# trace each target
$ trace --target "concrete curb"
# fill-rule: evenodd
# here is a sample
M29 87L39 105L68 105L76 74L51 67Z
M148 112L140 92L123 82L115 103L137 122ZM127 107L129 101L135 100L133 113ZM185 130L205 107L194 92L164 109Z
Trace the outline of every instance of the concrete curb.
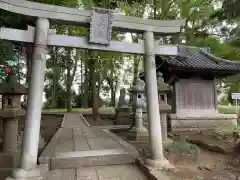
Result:
M59 128L57 132L54 134L52 138L43 151L39 158L39 160L38 158L40 164L46 164L50 165L50 160L54 152L54 148L58 142L59 138L61 134L62 128Z
M136 158L139 157L138 151L130 144L121 138L116 135L108 129L102 129L102 131L103 131L113 138L113 139L123 146L126 150L127 151L136 157Z
M140 159L136 159L135 163L137 166L143 173L148 179L149 180L170 180L167 176L163 174L160 170L151 168L145 165L143 161Z
M81 117L87 126L90 127L91 126L88 122L81 113L80 115Z
M46 111L41 113L43 115L64 115L66 113L64 112L49 112Z
M66 113L64 113L63 119L61 124L61 128L63 128L65 123L66 115Z

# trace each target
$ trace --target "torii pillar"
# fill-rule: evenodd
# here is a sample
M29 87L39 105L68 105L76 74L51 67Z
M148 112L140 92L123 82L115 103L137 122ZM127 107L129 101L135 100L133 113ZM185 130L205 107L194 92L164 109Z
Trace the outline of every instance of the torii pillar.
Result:
M12 178L7 178L8 180L17 179L21 180L30 179L40 180L42 178L40 174L40 170L37 169L37 163L38 147L40 128L41 117L42 105L42 100L44 85L45 69L46 65L47 45L47 41L49 25L49 20L45 18L37 18L36 22L35 35L32 63L32 74L29 88L29 92L27 110L27 114L25 122L24 132L24 136L21 155L20 164L20 169L15 169L12 175Z
M161 122L159 110L158 92L157 81L156 73L155 54L155 48L154 33L152 32L145 32L144 35L145 50L144 69L145 76L146 90L147 107L148 115L149 141L151 156L150 158L145 160L145 163L150 166L155 167L161 167L169 163L164 157L163 152L162 137L161 126Z

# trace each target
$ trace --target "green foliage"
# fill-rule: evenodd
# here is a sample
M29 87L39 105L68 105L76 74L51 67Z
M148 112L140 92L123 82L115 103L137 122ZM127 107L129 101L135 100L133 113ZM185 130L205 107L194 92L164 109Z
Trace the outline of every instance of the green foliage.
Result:
M228 91L228 101L232 104L233 104L233 100L231 96L232 93L240 92L240 82L236 82L238 83L235 83L231 85L229 90Z
M57 92L55 99L56 97L56 107L52 107L52 104L51 104L53 96L52 95L52 84L47 84L49 85L45 85L44 91L45 93L45 97L47 100L46 105L45 103L45 108L65 108L67 96L66 92L63 87L59 84L56 84L56 88L58 93Z
M240 126L232 126L234 127L230 127L222 129L216 129L215 132L216 136L220 137L222 139L227 139L225 140L231 139L229 140L233 139L237 139L236 140L240 138Z
M176 43L180 44L184 39L187 44L202 47L210 47L213 54L219 57L232 60L239 60L239 34L237 28L232 31L227 29L224 35L229 42L220 43L219 39L214 38L209 35L209 30L217 26L222 23L210 18L215 12L213 7L215 0L157 0L153 1L135 0L124 0L122 1L108 0L31 0L36 2L70 7L75 8L82 6L87 9L95 6L112 9L117 9L127 15L163 20L186 18L187 22L182 34L175 40L166 41L166 43ZM121 81L121 69L125 71L124 75L132 73L133 75L136 63L132 63L135 56L118 53L91 51L91 56L96 60L84 62L90 57L84 57L84 53L81 53L79 57L75 54L76 49L71 49L71 53L69 56L67 48L61 48L57 50L52 49L51 58L47 63L46 84L45 88L47 103L50 108L54 95L57 100L56 107L60 107L65 106L65 100L68 98L67 91L69 91L66 84L73 83L76 76L73 69L81 62L83 70L83 80L88 81L89 91L85 93L91 92L91 75L90 70L93 69L92 64L94 61L94 67L97 73L99 81L95 84L100 84L100 94L114 94ZM0 11L0 26L22 29L26 29L27 23L20 16L2 11ZM12 43L0 41L0 66L6 61L16 61L17 53L17 46ZM50 28L56 29L58 34L62 34L74 36L88 36L88 28L84 27L76 27L65 25L54 25ZM74 102L78 107L82 98L81 93L85 94L81 90L76 97L72 92ZM113 40L124 40L124 34L117 32L113 32ZM132 33L133 41L140 37L140 35ZM228 9L233 7L224 3L223 8ZM237 91L239 86L231 87L231 91ZM123 58L128 58L128 64L124 63ZM66 71L68 67L70 70L70 77ZM91 96L89 96L88 101L91 102ZM127 81L124 76L122 81ZM56 96L54 92L58 92ZM25 66L22 63L21 67ZM113 95L112 99L116 98Z
M24 74L21 71L24 66L25 66L23 57L20 56L19 49L20 45L17 43L8 41L4 41L0 40L0 78L1 80L5 78L6 77L6 73L4 70L4 65L7 64L13 68L14 72L14 73L18 74L20 80L22 78ZM20 15L18 15L8 12L0 10L0 27L14 28L21 29L25 29L26 27L26 23L25 23Z
M240 15L239 9L240 7L240 0L224 0L222 4L221 10L220 8L217 12L216 10L215 14L211 17L215 18L218 18L220 20L230 20L238 18Z
M188 142L175 142L165 148L165 152L166 150L167 152L183 156L190 155L197 155L198 153L198 147L196 145L187 143Z
M29 1L40 3L55 5L63 6L72 7L77 7L79 5L79 1L77 0L31 0Z
M186 43L188 44L188 45L200 47L205 47L210 48L211 52L212 53L216 56L224 59L233 60L238 60L240 59L239 52L237 49L232 47L231 45L224 42L222 44L217 38L213 37L210 37L206 38L196 38L192 39Z
M235 114L236 112L236 108L237 107L233 106L219 105L219 112L225 114ZM240 113L240 108L239 111Z

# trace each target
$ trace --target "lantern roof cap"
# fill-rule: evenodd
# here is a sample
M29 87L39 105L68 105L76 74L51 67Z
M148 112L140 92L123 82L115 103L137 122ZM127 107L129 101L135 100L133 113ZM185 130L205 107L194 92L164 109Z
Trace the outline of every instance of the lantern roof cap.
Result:
M27 88L21 84L17 82L17 78L15 74L11 74L10 72L4 82L0 84L0 94L5 95L22 95L27 94Z

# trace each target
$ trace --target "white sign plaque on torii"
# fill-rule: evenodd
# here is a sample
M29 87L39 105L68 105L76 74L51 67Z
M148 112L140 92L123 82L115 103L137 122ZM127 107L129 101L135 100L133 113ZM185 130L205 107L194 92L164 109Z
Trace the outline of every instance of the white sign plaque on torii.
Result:
M91 20L90 25L89 42L98 44L107 45L110 43L112 34L112 13L110 10L100 9L93 9L92 12Z

